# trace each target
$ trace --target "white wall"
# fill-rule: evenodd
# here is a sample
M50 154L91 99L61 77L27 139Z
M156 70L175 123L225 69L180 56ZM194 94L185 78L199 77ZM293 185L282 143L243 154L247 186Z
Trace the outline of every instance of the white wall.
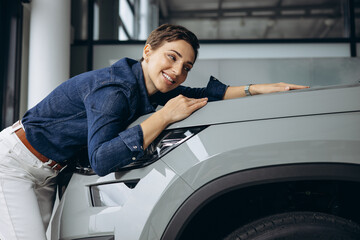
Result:
M213 75L225 83L232 85L241 85L249 83L263 83L284 81L285 82L292 82L300 84L309 84L314 81L314 77L318 76L316 69L311 65L318 64L319 71L325 72L331 72L327 78L327 83L318 81L316 84L321 85L332 83L338 83L342 80L335 79L335 77L347 70L337 67L342 58L346 58L350 59L350 53L349 44L343 43L295 44L202 44L200 48L198 60L191 71L185 84L194 87L200 87L206 85L210 75ZM120 58L127 57L137 59L141 59L143 45L96 45L94 48L94 69L97 69L109 66ZM322 59L320 62L310 59Z
M339 57L350 57L349 43L324 43L302 44L297 43L279 44L242 44L238 43L234 44L230 43L228 44L202 44L199 50L198 60L219 59L251 59L274 58L302 58L306 57L310 58ZM94 46L94 57L93 66L95 70L109 65L115 61L124 57L128 57L136 59L141 59L142 53L143 45L138 45L125 44L121 45L98 45Z

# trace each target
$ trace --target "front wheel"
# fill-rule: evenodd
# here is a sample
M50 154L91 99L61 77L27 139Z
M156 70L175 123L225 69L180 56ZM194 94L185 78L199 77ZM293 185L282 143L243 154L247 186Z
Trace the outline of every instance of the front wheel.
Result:
M278 214L260 219L239 228L226 237L224 240L360 240L360 226L354 222L332 215L322 213L308 212L290 212L288 213Z

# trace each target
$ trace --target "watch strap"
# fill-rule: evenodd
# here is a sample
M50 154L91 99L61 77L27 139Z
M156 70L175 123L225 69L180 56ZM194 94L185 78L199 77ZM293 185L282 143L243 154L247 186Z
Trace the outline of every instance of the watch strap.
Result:
M252 96L252 95L249 90L249 89L252 84L247 84L249 85L246 85L244 90L247 97L248 96Z

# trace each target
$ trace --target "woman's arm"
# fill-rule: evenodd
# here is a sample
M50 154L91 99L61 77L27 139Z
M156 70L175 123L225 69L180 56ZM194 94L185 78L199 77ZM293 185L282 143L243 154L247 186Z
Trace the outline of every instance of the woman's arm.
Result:
M150 116L150 117L140 124L143 132L143 148L146 149L153 140L170 124L184 119L190 115L195 111L201 108L206 105L208 98L203 98L197 99L193 98L189 98L182 95L178 95L178 96L171 99L166 103L164 107ZM261 84L251 85L249 90L252 95L275 92L286 91L294 89L299 89L308 88L307 86L303 86L299 85L283 83L277 83L273 84ZM245 90L245 86L239 86L237 87L228 87L225 92L224 99L229 99L242 97L246 97Z
M249 89L250 94L253 95L269 93L285 91L300 89L309 88L308 86L297 85L293 84L284 83L280 82L281 83L267 84L255 84L250 86ZM238 86L236 87L228 87L226 91L223 99L230 99L244 97L246 96L245 91L245 86Z
M146 149L153 140L170 124L184 119L200 108L206 105L207 101L207 98L196 99L192 98L188 98L182 95L180 95L168 101L165 106L150 116L150 117L140 124L143 132L143 148Z
M206 87L202 88L197 88L182 86L181 85L169 92L165 93L158 92L151 96L151 101L163 106L171 99L181 94L182 95L189 98L194 98L198 99L203 98L207 98L209 102L214 101L222 100L226 90L228 86L222 83L218 80L215 77L211 76L208 83Z

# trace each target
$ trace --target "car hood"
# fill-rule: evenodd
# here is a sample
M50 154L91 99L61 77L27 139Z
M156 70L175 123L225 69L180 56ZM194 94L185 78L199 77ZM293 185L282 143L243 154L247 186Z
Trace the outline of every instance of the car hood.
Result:
M301 116L348 112L360 111L360 83L355 85L320 87L268 94L259 95L235 99L210 102L204 107L195 112L187 118L181 121L169 125L167 129L183 128L193 126L209 125L229 123L233 122L250 121ZM148 114L141 117L134 122L129 127L139 124L152 114Z

